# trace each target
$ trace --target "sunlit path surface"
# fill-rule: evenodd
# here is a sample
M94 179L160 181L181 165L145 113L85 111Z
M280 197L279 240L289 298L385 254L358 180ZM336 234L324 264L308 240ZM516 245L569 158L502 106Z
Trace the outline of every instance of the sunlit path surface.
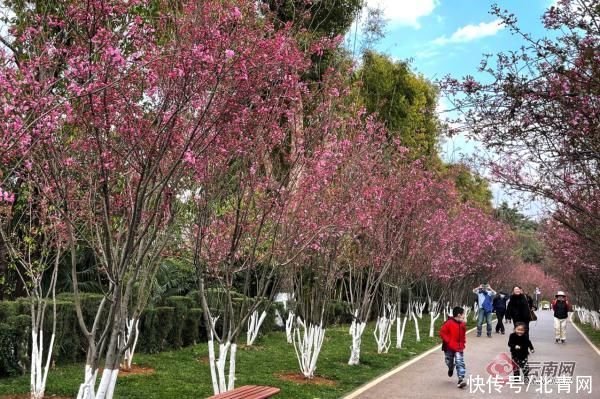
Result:
M600 394L600 357L569 322L567 329L567 343L563 345L554 343L553 319L551 311L538 311L539 320L531 323L531 337L536 350L529 358L531 368L551 375L560 367L568 367L571 362L576 362L571 384L565 383L558 393L558 385L548 384L544 388L540 383L528 385L495 385L488 371L489 365L497 359L502 359L502 354L509 356L507 344L509 331L513 329L512 324L507 324L507 335L494 334L492 340L484 336L479 338L472 332L467 335L467 346L465 357L470 385L463 390L456 388L456 377L448 378L441 350L432 353L410 366L402 370L354 397L363 399L374 398L464 398L468 397L537 398L598 398ZM591 376L591 386L585 386L588 381ZM577 393L577 379L581 385Z

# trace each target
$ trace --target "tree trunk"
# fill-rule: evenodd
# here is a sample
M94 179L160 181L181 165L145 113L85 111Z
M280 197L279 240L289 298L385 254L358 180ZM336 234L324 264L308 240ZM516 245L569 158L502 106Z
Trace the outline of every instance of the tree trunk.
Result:
M358 365L360 361L360 352L362 335L366 326L366 322L360 322L354 318L350 327L350 334L352 337L352 341L350 358L348 362L349 365Z
M322 326L322 324L316 325L309 324L307 328L304 322L298 317L294 333L294 338L293 342L296 354L302 374L307 378L312 379L315 371L317 362L325 335L325 330ZM303 334L300 333L300 328L303 328Z

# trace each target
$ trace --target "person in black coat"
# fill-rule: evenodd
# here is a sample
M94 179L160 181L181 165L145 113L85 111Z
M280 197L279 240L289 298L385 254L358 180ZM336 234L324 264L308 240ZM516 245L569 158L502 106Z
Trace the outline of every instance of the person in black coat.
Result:
M500 333L505 334L505 328L503 322L504 316L506 312L506 304L510 296L506 293L501 291L496 294L493 300L493 307L497 317L496 333Z
M531 320L531 311L533 308L533 302L531 298L524 294L523 290L518 286L514 286L512 294L509 299L505 317L508 322L512 321L514 323L524 323L527 337L529 340L529 324Z

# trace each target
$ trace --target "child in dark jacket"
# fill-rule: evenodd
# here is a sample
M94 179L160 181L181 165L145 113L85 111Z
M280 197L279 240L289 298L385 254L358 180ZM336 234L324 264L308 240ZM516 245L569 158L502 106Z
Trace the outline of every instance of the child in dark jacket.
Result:
M448 376L452 377L455 368L456 368L458 379L457 387L463 389L466 385L464 378L466 372L464 358L464 350L466 342L466 326L463 321L464 315L464 309L460 307L455 307L452 312L452 317L447 320L442 326L439 332L439 335L443 341L442 348L445 354L445 361L448 368Z
M509 337L508 345L510 348L512 360L519 367L514 370L514 376L519 376L519 370L523 371L523 377L524 379L528 378L529 370L528 360L529 350L533 353L534 349L526 330L526 326L525 323L515 323L514 332Z

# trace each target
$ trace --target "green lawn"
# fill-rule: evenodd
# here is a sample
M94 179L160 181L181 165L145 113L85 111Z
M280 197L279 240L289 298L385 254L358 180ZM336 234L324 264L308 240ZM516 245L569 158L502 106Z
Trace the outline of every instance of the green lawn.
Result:
M600 348L600 330L596 330L589 324L582 324L581 322L577 321L574 320L574 322L589 339L594 343L596 347Z
M236 386L259 384L280 387L282 392L276 398L338 398L367 382L439 343L439 337L428 338L429 319L426 314L421 322L421 342L415 342L414 323L408 323L405 335L405 349L395 349L395 325L393 333L393 343L389 354L377 354L372 325L368 326L364 333L361 355L361 366L347 366L351 341L347 326L332 327L327 330L321 354L318 361L316 375L335 381L335 386L300 384L280 380L276 374L299 371L292 344L286 344L284 332L273 332L258 338L255 348L242 348L238 349ZM164 352L156 355L136 354L134 363L155 369L155 374L119 377L116 390L116 397L129 399L202 398L212 394L209 367L202 359L207 357L207 344L201 344L176 351ZM47 394L75 395L82 378L83 364L58 366L48 377ZM23 393L28 392L29 386L28 374L20 377L0 379L0 394ZM436 333L441 323L438 319ZM469 320L469 328L474 323ZM440 352L440 362L444 361Z

